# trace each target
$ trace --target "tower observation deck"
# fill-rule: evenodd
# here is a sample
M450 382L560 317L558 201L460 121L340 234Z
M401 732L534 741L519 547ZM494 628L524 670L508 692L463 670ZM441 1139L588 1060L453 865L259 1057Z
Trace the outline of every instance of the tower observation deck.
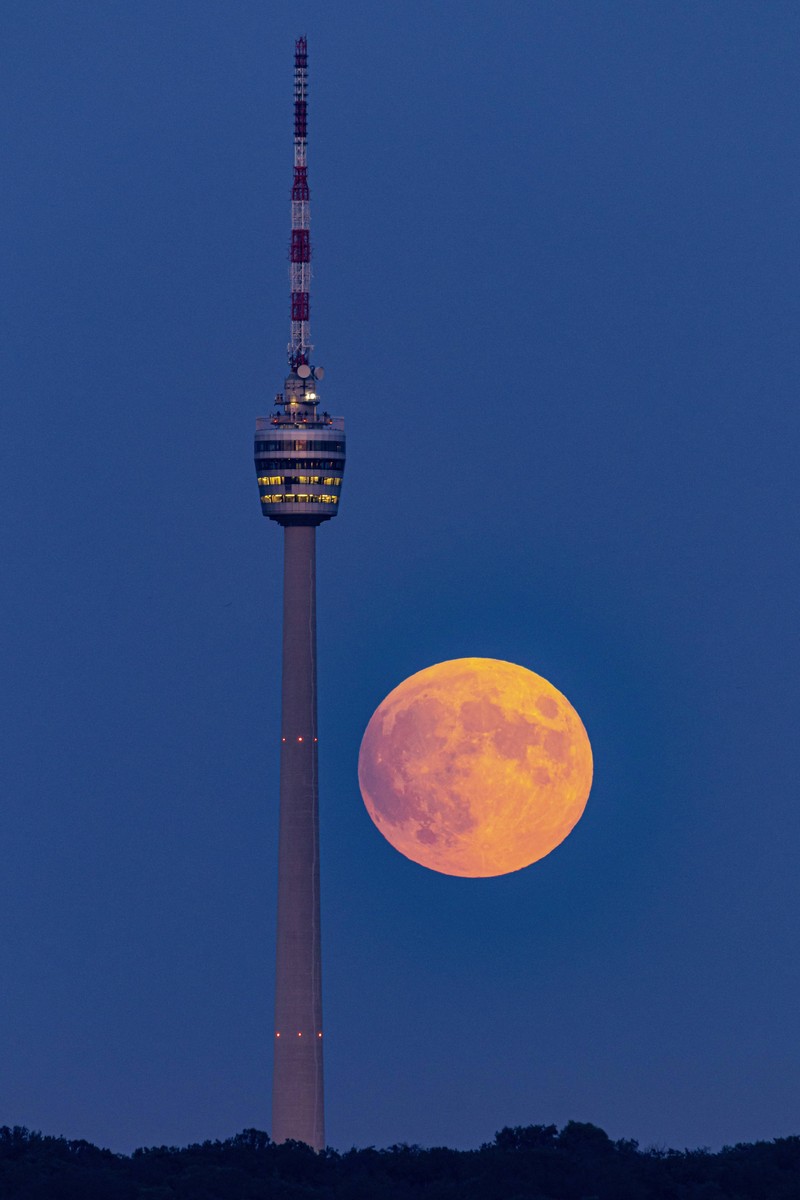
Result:
M324 1148L323 1045L321 982L316 645L316 526L337 515L345 463L344 420L322 411L318 388L325 372L312 364L309 326L310 260L309 193L306 154L307 122L307 42L303 36L295 44L294 133L294 171L290 252L291 306L289 372L275 400L275 413L255 421L255 462L262 513L284 527L284 551L277 947L275 1004L272 1133L273 1141L298 1140L317 1150Z
M323 376L323 370L302 364L286 378L283 393L279 393L275 402L279 409L274 416L257 419L254 448L259 492L264 515L284 525L317 525L337 514L345 462L344 419L319 412L318 382Z

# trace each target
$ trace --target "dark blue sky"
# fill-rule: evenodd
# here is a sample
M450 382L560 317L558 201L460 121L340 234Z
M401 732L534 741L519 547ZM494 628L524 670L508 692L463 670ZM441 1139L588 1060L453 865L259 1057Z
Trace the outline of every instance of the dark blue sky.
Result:
M0 1119L125 1149L268 1128L274 939L281 537L261 516L251 455L254 417L268 413L286 368L292 39L308 33L314 286L311 322L327 407L348 420L348 467L341 514L319 534L323 912L329 1142L340 1147L401 1141L474 1146L504 1124L584 1119L648 1144L709 1145L800 1132L797 719L798 263L800 9L789 2L419 4L5 0L2 15L3 233L2 618L7 676L0 727L3 807ZM371 826L357 791L357 746L374 706L407 674L464 654L505 658L547 676L578 708L594 745L596 782L583 820L559 850L526 872L484 882L437 876L398 856Z

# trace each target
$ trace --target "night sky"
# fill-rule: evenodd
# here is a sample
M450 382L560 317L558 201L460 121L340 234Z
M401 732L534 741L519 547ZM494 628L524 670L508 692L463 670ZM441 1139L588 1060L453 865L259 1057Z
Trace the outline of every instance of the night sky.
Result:
M337 1147L407 1141L474 1147L503 1125L584 1120L647 1145L708 1146L800 1132L798 897L798 511L800 8L794 3L691 2L269 3L264 0L3 0L0 60L2 131L2 618L3 637L0 1120L126 1150L269 1128L279 745L281 531L261 516L251 452L255 417L268 414L286 371L293 39L309 35L314 339L325 407L347 420L348 463L340 515L318 535L322 885L328 1142ZM488 881L443 877L401 858L374 829L357 791L359 740L376 705L408 674L461 655L503 658L545 675L577 708L592 740L596 781L583 819L562 846L530 869Z

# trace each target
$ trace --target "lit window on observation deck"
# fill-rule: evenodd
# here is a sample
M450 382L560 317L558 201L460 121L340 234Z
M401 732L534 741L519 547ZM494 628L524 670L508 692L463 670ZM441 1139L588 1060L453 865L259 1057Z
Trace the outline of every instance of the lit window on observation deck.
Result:
M266 494L261 496L261 504L282 503L303 503L326 504L338 504L339 497L327 494L319 494L296 493L292 494Z
M258 460L257 465L258 470L341 470L344 464L341 460L333 459L308 459L275 458ZM322 482L330 486L333 482L337 484L341 482L341 478L336 479L326 478Z

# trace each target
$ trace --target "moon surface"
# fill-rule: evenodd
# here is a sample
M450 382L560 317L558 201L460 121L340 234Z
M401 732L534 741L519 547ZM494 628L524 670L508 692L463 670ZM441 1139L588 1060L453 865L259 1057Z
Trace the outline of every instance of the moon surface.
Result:
M516 871L544 857L565 839L583 813L592 783L593 763L589 739L578 714L567 699L548 681L522 666L494 659L466 658L439 663L410 676L383 700L368 723L360 749L358 771L361 793L370 816L384 837L407 858L440 873L468 877L489 877Z

